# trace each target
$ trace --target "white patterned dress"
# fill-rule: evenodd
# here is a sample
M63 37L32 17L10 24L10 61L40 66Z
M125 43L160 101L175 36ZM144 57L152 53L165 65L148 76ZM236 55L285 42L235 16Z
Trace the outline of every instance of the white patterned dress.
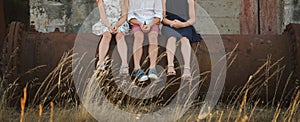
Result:
M112 25L113 25L118 22L121 18L122 13L122 9L121 4L122 6L122 0L103 0L103 3L104 7L108 22ZM97 23L92 26L92 32L97 35L101 35L105 32L110 32L108 28L101 22L101 18ZM127 22L125 21L118 29L117 31L120 32L125 32L123 33L128 34L129 28L129 26Z

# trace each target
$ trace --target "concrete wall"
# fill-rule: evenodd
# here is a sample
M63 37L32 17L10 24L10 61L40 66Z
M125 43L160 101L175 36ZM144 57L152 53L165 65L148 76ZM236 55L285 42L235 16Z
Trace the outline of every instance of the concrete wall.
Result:
M37 31L42 32L53 32L55 28L59 28L61 32L76 32L79 28L83 21L96 6L95 4L95 0L30 0L30 20L31 24L34 24Z
M283 21L282 26L283 24L283 29L281 30L284 30L286 25L288 25L290 23L300 23L300 0L283 0Z
M94 0L30 0L30 20L35 26L37 31L44 32L52 32L55 28L59 28L63 32L77 32L82 23L94 8L97 7ZM240 23L239 19L241 2L240 0L196 0L198 4L209 14L197 13L197 23L206 23L210 17L218 28L221 34L240 34ZM281 4L283 13L282 24L282 31L284 28L288 23L300 23L300 0L283 0ZM215 34L216 32L211 30L211 26L197 26L197 31L203 34Z
M240 30L239 25L240 27L239 19L240 1L234 0L197 0L197 3L207 12L209 16L205 16L200 13L197 13L197 22L205 22L206 19L211 18L215 24L218 28L221 34L239 34L240 32ZM204 25L204 28L197 28L197 30L204 34L209 33L207 34L215 33L209 26L205 27Z

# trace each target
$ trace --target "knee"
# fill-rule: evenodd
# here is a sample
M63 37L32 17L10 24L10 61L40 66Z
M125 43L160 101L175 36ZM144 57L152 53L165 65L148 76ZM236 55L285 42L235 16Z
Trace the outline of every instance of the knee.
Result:
M117 41L121 40L124 36L124 33L117 33L116 35L116 39Z
M158 42L157 43L158 33L156 32L152 31L148 34L149 40L149 44L157 44Z
M180 39L180 42L184 45L190 45L189 39L186 37L184 37Z
M105 32L104 34L103 32L103 37L101 38L108 39L110 40L112 36L111 33L107 32Z
M168 38L167 43L176 43L176 40L177 38L173 36L172 36Z

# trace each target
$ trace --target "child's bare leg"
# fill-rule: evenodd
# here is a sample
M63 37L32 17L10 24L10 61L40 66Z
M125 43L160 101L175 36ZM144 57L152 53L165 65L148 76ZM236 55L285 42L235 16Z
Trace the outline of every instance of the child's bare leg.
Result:
M181 43L181 51L183 56L184 64L184 73L182 74L190 74L190 66L191 50L191 46L188 38L184 37L180 39Z
M134 35L134 39L133 50L134 66L134 70L136 70L140 68L140 61L142 56L143 50L142 51L142 46L144 39L144 33L141 31L137 31L139 32L135 32Z
M148 68L155 68L156 64L157 57L158 53L158 38L157 40L158 36L158 33L154 31L150 31L148 35L149 43L149 49L148 49L150 61L150 67Z
M109 47L109 46L111 39L112 36L110 32L104 32L102 36L102 38L99 45L98 52L99 52L98 55L99 57L98 62L97 66L98 65L102 64L105 57L108 51Z
M122 66L124 66L128 67L127 58L127 48L128 50L127 45L125 41L124 34L125 33L117 33L116 38L117 44L117 48L122 61Z
M167 51L166 50L167 54L168 67L168 71L167 72L173 73L175 72L174 65L174 56L176 49L176 38L174 37L170 37L167 41L166 49Z

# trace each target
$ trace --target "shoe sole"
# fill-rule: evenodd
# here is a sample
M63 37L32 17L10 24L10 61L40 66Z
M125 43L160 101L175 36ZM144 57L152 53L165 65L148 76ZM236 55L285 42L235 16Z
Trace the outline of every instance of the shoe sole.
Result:
M158 79L158 76L154 74L150 74L147 76L151 79Z
M140 81L144 81L148 80L148 77L146 76L142 76L142 77L137 80Z

